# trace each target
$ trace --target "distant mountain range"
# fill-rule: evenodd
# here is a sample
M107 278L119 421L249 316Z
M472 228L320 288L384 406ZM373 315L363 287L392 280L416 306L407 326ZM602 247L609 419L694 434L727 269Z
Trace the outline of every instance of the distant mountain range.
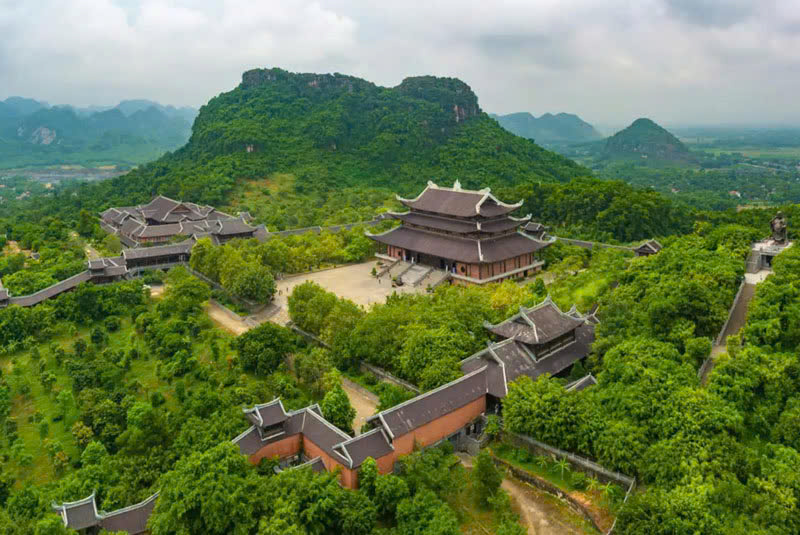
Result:
M552 114L546 113L538 118L527 112L521 112L505 115L489 114L492 118L496 119L505 129L521 137L532 139L538 143L546 146L575 144L597 140L603 137L592 125L582 120L577 115L565 113Z
M693 159L691 152L680 140L668 131L651 120L646 118L639 118L626 128L618 132L606 140L604 150L605 154L612 159L652 160L674 162L685 162Z
M188 140L196 110L189 108L177 108L146 100L129 100L112 107L75 108L70 106L51 106L46 103L23 97L10 97L0 103L0 167L6 167L69 164L95 165L102 164L134 165L155 159L164 153L180 147Z

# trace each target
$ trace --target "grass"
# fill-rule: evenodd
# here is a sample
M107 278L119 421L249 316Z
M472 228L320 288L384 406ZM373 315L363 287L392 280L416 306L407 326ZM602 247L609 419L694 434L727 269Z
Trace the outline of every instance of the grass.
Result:
M498 457L510 463L544 479L552 483L561 489L567 492L573 492L580 489L574 484L572 471L568 469L562 472L555 463L551 459L543 457L535 457L531 455L526 451L501 442L491 446L491 452Z
M295 180L295 175L288 173L274 173L264 178L246 180L238 182L228 206L235 209L242 205L249 205L256 204L260 202L269 202L274 194L290 191Z
M466 477L460 492L453 496L448 497L447 502L450 507L455 511L459 521L462 535L484 535L494 533L494 528L496 524L495 512L479 506L476 497L471 478Z

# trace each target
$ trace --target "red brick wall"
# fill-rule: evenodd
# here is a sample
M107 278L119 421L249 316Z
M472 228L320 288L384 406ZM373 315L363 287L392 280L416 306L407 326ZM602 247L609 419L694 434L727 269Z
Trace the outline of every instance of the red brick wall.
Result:
M264 458L271 458L276 456L281 458L294 455L300 452L301 446L301 435L297 434L267 445L256 452L249 457L249 461L253 464L258 464Z
M297 434L270 444L261 449L249 457L249 461L253 464L257 464L264 458L269 458L276 457L282 458L297 454L302 450L308 458L313 459L320 456L328 472L332 472L341 467L340 480L343 486L350 488L357 488L357 475L356 471L346 468L339 462L330 456L313 442L299 434Z
M337 460L333 458L313 442L304 436L303 444L303 448L307 457L312 458L321 457L327 471L332 472L341 467L340 480L341 484L348 488L357 488L357 473L353 470L349 469L344 466Z
M393 441L394 451L391 453L376 460L380 473L388 473L392 471L395 461L401 456L409 454L413 451L415 442L424 447L439 441L464 427L486 411L486 397L482 396L472 402L407 434L397 437Z
M387 254L390 256L401 259L403 258L403 254L404 250L401 248L394 246L389 245L387 248Z

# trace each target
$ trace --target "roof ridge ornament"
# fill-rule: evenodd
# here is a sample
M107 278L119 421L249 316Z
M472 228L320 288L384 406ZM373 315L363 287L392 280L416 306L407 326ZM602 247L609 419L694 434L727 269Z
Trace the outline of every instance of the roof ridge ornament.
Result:
M528 325L532 328L535 340L538 344L539 340L538 330L534 322L528 317L527 312L522 304L520 306L520 315Z

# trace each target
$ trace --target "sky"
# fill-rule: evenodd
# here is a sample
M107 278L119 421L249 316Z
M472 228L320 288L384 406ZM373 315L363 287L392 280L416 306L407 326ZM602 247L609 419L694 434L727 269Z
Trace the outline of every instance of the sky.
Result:
M516 1L478 0L369 0L218 0L177 1L149 0L0 0L0 99L13 95L78 106L114 104L122 99L147 98L166 104L197 106L239 84L243 70L260 67L278 67L297 72L337 72L358 76L384 86L395 86L408 76L429 74L458 77L473 87L485 112L575 113L595 124L622 125L644 115L666 125L709 124L800 124L800 0L538 0Z

